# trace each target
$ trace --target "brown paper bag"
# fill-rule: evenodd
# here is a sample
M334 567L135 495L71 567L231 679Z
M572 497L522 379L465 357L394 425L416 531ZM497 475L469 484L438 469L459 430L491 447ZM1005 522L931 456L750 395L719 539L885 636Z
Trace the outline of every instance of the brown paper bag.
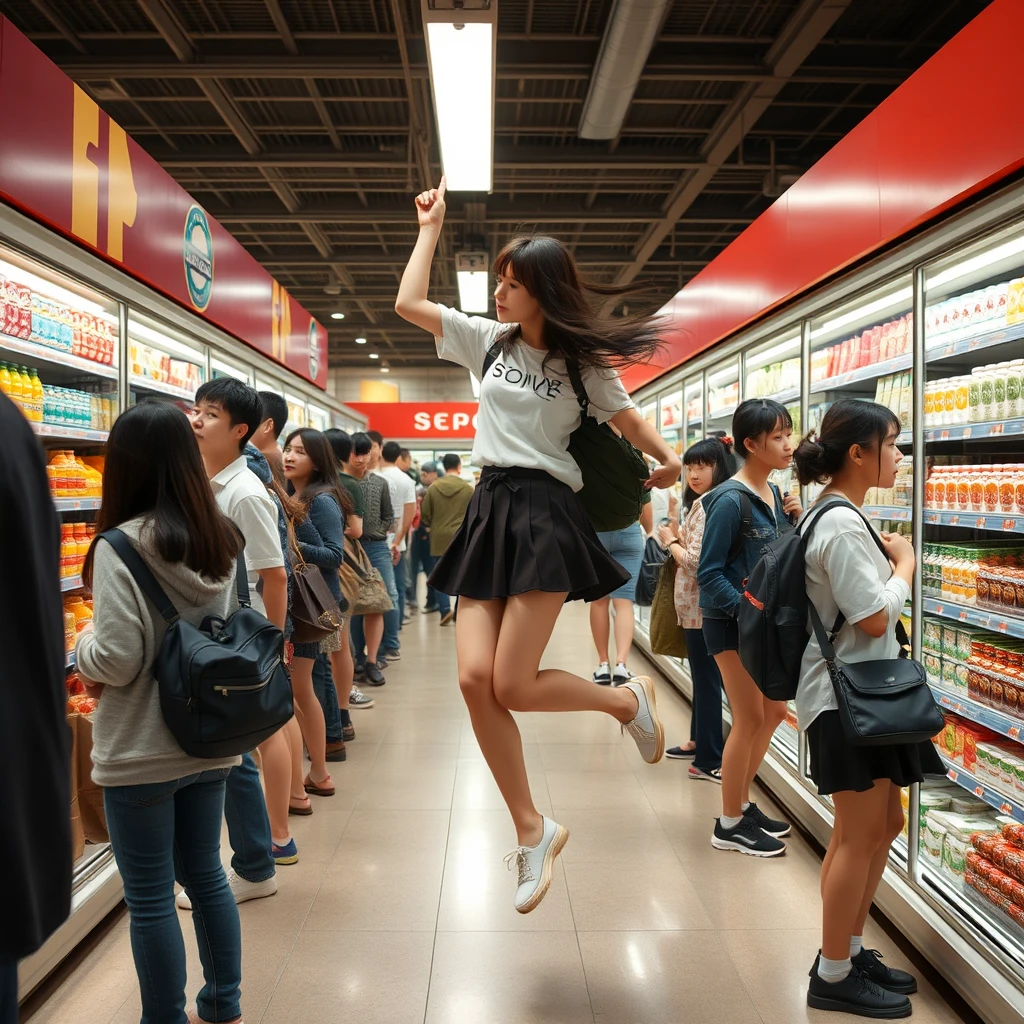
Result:
M72 731L73 747L70 765L71 777L71 800L70 805L72 848L72 862L74 863L84 854L85 838L79 811L78 792L78 764L77 760L78 742L77 715L72 715L68 720Z
M76 759L78 774L78 806L85 838L91 843L105 843L110 842L106 824L102 788L94 783L91 778L92 718L88 715L77 715L77 740Z

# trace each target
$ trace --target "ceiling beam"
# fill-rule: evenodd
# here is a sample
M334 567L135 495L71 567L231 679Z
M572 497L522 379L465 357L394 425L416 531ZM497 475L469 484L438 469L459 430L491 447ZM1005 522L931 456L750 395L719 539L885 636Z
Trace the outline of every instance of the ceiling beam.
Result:
M89 51L81 39L48 0L31 0L34 7L50 21L53 26L57 29L58 33L80 53L85 54Z
M803 0L781 31L765 58L765 64L772 74L768 82L750 83L741 89L733 104L722 113L701 150L703 164L687 169L665 201L662 216L651 225L635 249L633 260L617 273L615 283L622 286L631 283L643 269L652 255L663 243L677 223L732 154L753 125L792 78L796 71L848 7L852 0Z
M408 261L407 255L388 256L376 253L333 255L331 264L340 264L358 273L361 266L404 266ZM590 252L585 249L577 254L577 263L592 266L625 266L632 263L631 257L620 252ZM307 257L280 257L272 255L261 260L264 266L282 269L324 269L326 265L323 259ZM692 266L703 267L708 260L673 260L649 261L648 266Z
M280 5L279 0L264 0L269 13L283 44L290 55L295 56L299 55L298 45Z
M188 35L162 0L138 0L139 5L177 58L180 63L172 66L179 70L181 64L186 64L196 60L196 51Z

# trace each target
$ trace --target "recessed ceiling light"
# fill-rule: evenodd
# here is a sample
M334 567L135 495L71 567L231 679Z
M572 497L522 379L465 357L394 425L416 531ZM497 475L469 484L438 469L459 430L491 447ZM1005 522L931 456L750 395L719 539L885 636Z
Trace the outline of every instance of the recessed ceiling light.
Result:
M370 352L369 354L369 358L375 360L379 359L379 354L374 352Z
M359 345L363 345L367 344L367 340L364 336L355 338L355 343Z
M342 312L335 312L331 314L331 319L338 320L343 320L346 314Z

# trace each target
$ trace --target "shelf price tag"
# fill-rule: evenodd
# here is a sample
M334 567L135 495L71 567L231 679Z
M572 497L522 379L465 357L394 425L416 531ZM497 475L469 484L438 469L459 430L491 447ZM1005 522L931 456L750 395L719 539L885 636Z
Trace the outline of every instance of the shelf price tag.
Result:
M985 517L982 516L977 518L975 524L976 528L980 529L984 529L987 521Z
M1000 806L1000 810L1005 814L1012 814L1014 809L1012 805L1004 801Z
M983 798L985 794L984 788L980 785L976 785L973 791L976 796L980 798Z
M944 441L949 439L950 434L948 429L942 429L939 433L939 439Z
M1019 740L1020 736L1020 728L1017 726L1011 726L1007 731L1008 737L1015 740Z
M954 782L958 782L958 772L954 769L949 769L947 773L949 779Z
M997 623L997 628L999 632L1006 633L1008 629L1008 623L1004 622Z
M1002 527L1003 531L1011 532L1015 530L1017 523L1016 519L1012 518L1008 518L1003 521Z
M959 525L960 518L959 515L951 515L948 521L948 525L955 526Z
M966 622L968 617L968 612L965 610L961 610L958 615L959 621Z

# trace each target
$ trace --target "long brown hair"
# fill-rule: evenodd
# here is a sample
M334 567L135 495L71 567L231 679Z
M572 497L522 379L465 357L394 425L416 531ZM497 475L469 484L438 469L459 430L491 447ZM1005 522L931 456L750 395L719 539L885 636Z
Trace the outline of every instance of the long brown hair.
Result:
M98 535L141 515L149 515L153 520L156 551L166 562L181 562L206 578L221 579L229 576L243 542L235 526L217 507L192 430L185 415L174 405L157 401L144 401L122 413L115 421L107 443L101 505L97 522L97 535L89 549L83 571L84 581L91 586L95 551Z
M303 446L313 465L314 470L308 482L301 492L295 494L293 486L289 481L288 488L289 495L294 495L293 501L298 501L305 511L316 496L321 493L328 493L334 498L342 512L344 518L354 514L354 504L350 494L341 486L339 477L340 469L330 442L323 432L310 428L299 428L287 436L285 443L286 449L297 436L301 439Z
M559 357L583 367L617 368L650 361L661 345L660 334L667 326L663 318L649 312L612 317L602 313L594 297L641 295L646 289L641 286L613 286L591 282L581 275L568 248L558 239L541 235L522 235L509 240L494 261L494 273L512 275L540 305L545 321L543 340L549 350L544 362L553 357ZM518 327L506 332L503 340L506 354L519 336Z

